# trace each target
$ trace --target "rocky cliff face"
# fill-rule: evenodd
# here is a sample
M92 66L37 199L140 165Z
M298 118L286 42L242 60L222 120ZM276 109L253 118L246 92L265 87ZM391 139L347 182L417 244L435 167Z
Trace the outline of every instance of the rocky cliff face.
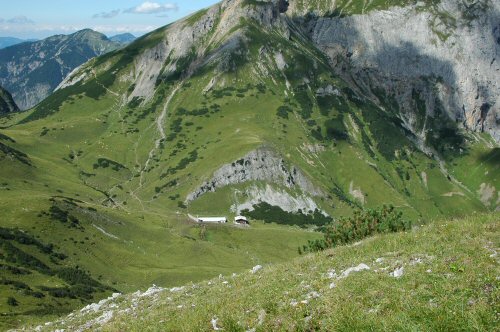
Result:
M297 188L304 192L314 196L318 196L322 195L321 191L316 188L301 171L294 166L287 165L284 159L279 157L270 149L262 148L253 151L241 158L229 164L224 165L214 173L211 179L205 182L197 189L188 195L187 201L191 201L208 192L214 192L218 189L230 185L243 183L251 181L264 181L270 183L274 183L289 188Z
M14 99L21 109L24 110L32 107L49 95L70 72L83 63L94 57L119 48L121 44L111 41L104 35L91 30L83 30L70 35L58 35L40 41L23 43L0 50L0 83L11 92Z
M452 120L471 130L488 132L500 143L500 65L498 60L500 53L500 2L487 0L473 1L444 0L436 2L421 2L404 7L390 7L386 10L375 10L368 13L345 16L340 14L343 8L335 5L333 1L327 1L323 11L304 19L297 10L299 1L292 1L291 15L304 25L308 35L329 58L335 70L351 80L366 94L377 94L375 90L383 88L386 95L394 96L398 102L400 115L406 126L424 141L429 129L425 122L419 121L417 100L421 101L427 115L431 117L442 108Z
M135 70L131 73L135 80L135 88L129 98L141 97L148 101L154 94L157 82L190 76L200 67L214 67L223 72L236 68L235 63L231 61L234 55L244 56L241 49L246 40L244 33L238 28L243 20L254 19L258 20L263 27L278 24L285 27L285 23L279 17L279 10L274 2L262 2L258 5L241 5L245 2L240 0L235 1L229 0L193 15L170 26L164 36L164 40L140 55L135 62Z
M0 115L2 115L10 113L19 111L19 109L13 99L10 93L6 90L1 87L0 88Z

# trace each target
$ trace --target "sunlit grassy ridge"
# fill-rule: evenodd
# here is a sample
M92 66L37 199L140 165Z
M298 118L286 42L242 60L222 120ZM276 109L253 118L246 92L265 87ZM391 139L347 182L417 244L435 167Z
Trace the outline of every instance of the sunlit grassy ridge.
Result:
M140 331L188 330L209 331L218 328L231 331L265 331L318 330L331 331L354 330L434 330L490 331L499 323L497 315L499 298L498 285L499 262L498 258L500 217L499 213L455 219L437 220L404 233L389 234L372 237L350 246L343 246L299 258L287 263L266 266L261 270L223 277L170 290L151 289L143 294L123 295L100 306L96 311L88 310L63 319L49 326L50 331L57 328L75 329L80 326L107 331Z

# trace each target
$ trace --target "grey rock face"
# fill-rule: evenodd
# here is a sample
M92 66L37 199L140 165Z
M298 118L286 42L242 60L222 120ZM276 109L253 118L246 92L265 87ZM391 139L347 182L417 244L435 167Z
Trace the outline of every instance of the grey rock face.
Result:
M0 115L6 114L19 111L19 109L13 99L10 93L6 90L1 87L0 88Z
M189 18L177 22L170 26L164 31L165 35L162 41L141 53L135 63L134 69L131 75L134 79L135 87L129 98L139 97L148 100L153 96L156 88L155 83L160 77L168 79L171 75L190 76L197 67L208 65L215 65L221 71L233 69L229 60L232 54L239 52L240 46L246 38L239 29L233 29L240 24L242 19L255 19L263 26L279 25L286 27L285 23L279 17L278 1L264 1L258 6L244 5L244 0L226 0L210 8L194 22ZM191 59L189 68L181 68L180 63L187 58ZM214 45L218 45L212 51L206 52Z
M298 212L299 210L306 214L310 211L320 210L314 200L309 196L305 194L298 195L289 193L285 190L281 190L274 188L270 185L266 184L265 188L255 186L251 186L245 189L245 196L249 198L244 201L239 202L237 206L233 205L232 210L239 215L242 210L247 210L251 211L254 209L254 205L264 202L274 206L278 206L283 210L289 212ZM323 210L323 215L327 215Z
M228 185L237 184L253 181L264 181L277 184L282 185L288 188L298 188L307 193L314 196L321 195L321 191L314 187L314 186L299 169L294 166L288 166L283 159L279 157L272 151L268 149L262 148L251 152L242 158L233 162L234 163L224 165L213 174L212 178L204 183L197 189L188 195L186 200L191 202L207 192L214 192L218 189Z
M391 92L396 94L407 124L411 127L414 120L414 110L409 101L412 89L416 86L425 86L430 89L426 103L428 114L432 116L435 109L434 97L438 97L450 117L462 123L468 129L488 132L500 143L500 2L486 0L482 1L473 8L484 7L476 12L465 7L465 1L443 0L439 6L431 10L422 3L403 8L394 6L387 11L375 11L368 14L329 18L320 16L309 22L308 31L310 37L318 47L326 53L339 71L345 66L345 74L360 81L366 86L380 86ZM453 24L444 21L438 13L445 13L452 18ZM417 132L426 128L410 128ZM429 87L428 81L435 81Z
M65 77L77 67L92 58L119 48L121 44L110 41L106 36L91 30L83 30L70 35L56 35L40 41L23 43L0 50L0 84L9 90L19 107L23 110L33 107L55 90Z

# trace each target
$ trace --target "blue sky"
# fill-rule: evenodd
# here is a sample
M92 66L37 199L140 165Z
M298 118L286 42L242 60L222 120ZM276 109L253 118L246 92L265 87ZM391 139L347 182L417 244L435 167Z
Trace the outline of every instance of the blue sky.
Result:
M1 9L0 16L0 37L36 38L40 39L56 34L68 34L84 28L90 28L101 32L109 36L121 33L128 32L138 36L190 14L200 9L205 8L219 1L217 0L170 0L164 1L146 0L0 0Z

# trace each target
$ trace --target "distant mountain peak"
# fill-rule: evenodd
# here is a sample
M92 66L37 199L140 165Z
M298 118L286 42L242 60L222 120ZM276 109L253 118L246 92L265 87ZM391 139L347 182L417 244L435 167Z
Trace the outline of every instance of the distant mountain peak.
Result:
M68 35L68 38L79 38L85 40L85 39L92 40L96 39L101 40L110 40L107 36L100 32L87 28L78 31L70 35Z
M36 39L26 39L26 40L14 37L0 37L0 49L2 49L11 46L26 42L32 42L38 40Z
M23 110L33 107L50 94L71 71L92 58L120 48L123 44L109 40L103 33L88 29L83 29L72 34L52 36L42 40L33 42L27 42L9 47L5 49L0 49L0 84L9 90L17 104Z
M109 37L110 40L116 42L123 44L128 44L135 40L137 37L130 33L123 33L121 34L115 35L111 37Z

